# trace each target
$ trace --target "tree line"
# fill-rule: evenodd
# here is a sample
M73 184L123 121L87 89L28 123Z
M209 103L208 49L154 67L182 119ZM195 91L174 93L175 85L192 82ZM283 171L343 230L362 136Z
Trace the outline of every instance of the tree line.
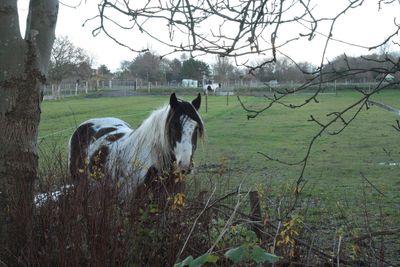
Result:
M179 82L183 79L203 80L203 75L208 78L211 74L211 69L208 64L200 60L192 58L187 58L183 55L180 60L176 58L171 60L166 58L162 58L154 52L147 51L147 52L138 55L131 61L122 61L119 70L115 73L115 77L119 79L140 79L151 82Z
M268 59L263 59L254 62L255 68L249 70L236 66L226 57L215 56L213 63L209 64L201 60L182 54L180 58L169 59L161 56L151 50L139 54L133 59L129 61L122 61L118 70L113 74L106 65L102 64L97 69L93 69L93 60L89 53L73 44L67 37L59 37L55 41L51 56L49 72L49 78L52 84L60 84L63 79L73 79L79 81L88 81L92 79L104 79L141 80L147 82L163 84L163 83L178 84L184 79L202 80L203 78L212 79L220 83L227 83L242 80L252 80L265 83L273 81L280 83L294 82L303 83L313 78L318 71L318 67L309 62L302 62L296 63L287 58L278 58L269 64L261 65ZM324 66L323 71L334 80L342 82L373 82L380 78L373 68L381 67L379 62L386 58L396 58L397 53L382 53L356 57L350 57L345 55L339 55ZM350 77L347 72L349 68L356 70L368 70L353 73ZM341 71L347 75L340 75Z
M213 64L209 64L199 59L188 57L185 53L179 58L170 59L162 57L155 52L149 51L139 54L130 61L122 61L118 70L113 73L103 64L93 70L93 60L87 51L75 46L67 37L59 37L55 41L51 56L49 71L49 79L52 84L59 84L65 79L81 81L88 81L94 79L106 80L110 79L133 80L141 80L147 82L162 84L166 83L179 84L184 79L202 80L203 78L212 79L220 83L227 83L242 80L252 80L267 83L273 81L280 83L286 83L290 82L303 83L313 79L319 70L315 65L309 62L302 62L296 63L287 58L278 58L272 63L263 65L259 63L267 60L254 61L254 65L259 67L251 69L236 66L226 57L215 56ZM322 70L328 78L341 82L373 82L382 77L374 69L383 66L379 63L387 59L395 59L398 53L390 53L382 52L358 57L350 57L344 54L338 56L326 64ZM347 73L348 68L356 71L351 76ZM390 75L387 79L398 79L399 77ZM355 70L368 70L369 71L358 71Z

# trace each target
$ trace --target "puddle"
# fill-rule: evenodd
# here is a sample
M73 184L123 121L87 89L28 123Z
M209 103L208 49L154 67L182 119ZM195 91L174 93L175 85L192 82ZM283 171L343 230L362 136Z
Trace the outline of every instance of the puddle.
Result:
M379 165L384 166L400 166L400 162L380 162Z

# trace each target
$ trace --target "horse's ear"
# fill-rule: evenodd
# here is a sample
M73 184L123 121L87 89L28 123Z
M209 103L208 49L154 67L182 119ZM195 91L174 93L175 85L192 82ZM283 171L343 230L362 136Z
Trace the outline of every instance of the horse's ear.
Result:
M176 96L175 93L172 93L170 97L170 105L172 109L175 109L178 105L178 101Z
M194 106L196 110L199 110L201 103L201 95L199 92L197 98L192 101L192 105Z

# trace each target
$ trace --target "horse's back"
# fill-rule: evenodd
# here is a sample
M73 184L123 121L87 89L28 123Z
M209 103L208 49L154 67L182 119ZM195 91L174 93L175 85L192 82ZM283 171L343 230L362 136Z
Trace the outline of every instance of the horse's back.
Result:
M94 152L90 152L91 148L107 150L106 147L95 148L99 145L95 144L101 140L110 143L116 141L132 131L131 127L125 122L119 119L109 117L111 118L98 118L90 119L80 124L71 137L69 145L69 168L71 176L74 180L79 179L80 176L88 176L88 168L92 163L90 157Z
M91 124L92 126L95 130L99 130L103 128L113 128L116 130L122 128L126 128L131 129L131 127L124 121L120 119L111 117L107 117L103 118L96 118L90 119L82 123L80 126L87 124Z

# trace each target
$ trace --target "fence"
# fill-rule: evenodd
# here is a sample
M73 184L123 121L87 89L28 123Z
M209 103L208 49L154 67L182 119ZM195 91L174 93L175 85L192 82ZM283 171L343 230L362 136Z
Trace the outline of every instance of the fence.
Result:
M45 86L44 95L44 100L55 99L61 99L61 98L74 96L83 95L96 92L103 92L112 91L116 92L121 91L126 93L129 92L139 91L151 93L155 89L162 89L183 88L180 83L172 82L165 83L155 82L150 82L144 81L140 79L132 80L119 80L114 79L110 80L95 80L79 82L77 81L64 81L59 84L51 84Z
M62 82L61 84L55 85L57 84L46 85L44 91L44 100L53 99L60 99L66 97L75 96L83 94L88 94L89 92L89 83L87 82L80 83L74 82L76 83L68 82Z
M151 93L156 94L166 92L173 90L186 90L191 91L196 88L183 87L181 83L173 82L164 83L156 82L150 82L139 79L131 80L123 80L113 79L111 80L95 80L79 82L69 81L64 81L58 85L47 85L44 92L44 99L58 99L66 97L82 95L98 92L107 92L112 94L123 95L142 93ZM291 91L296 88L299 88L303 84L294 82L279 83L275 81L267 83L256 81L236 80L221 83L221 89L217 90L221 93L234 92L237 94L244 93L272 93L277 90L280 91ZM336 94L338 90L355 89L372 90L379 84L376 82L363 83L333 82L322 84L322 92ZM301 90L301 93L314 92L319 89L319 85L315 85ZM294 94L299 93L294 91Z

